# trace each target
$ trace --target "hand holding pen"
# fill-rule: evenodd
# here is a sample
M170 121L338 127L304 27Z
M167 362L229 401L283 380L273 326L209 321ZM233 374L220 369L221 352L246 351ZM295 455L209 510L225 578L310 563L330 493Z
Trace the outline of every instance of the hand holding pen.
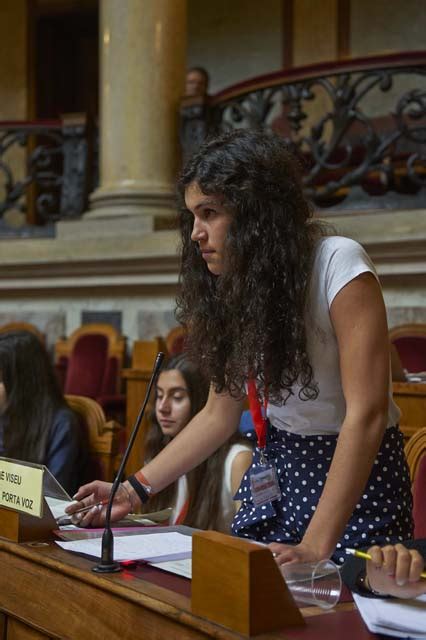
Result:
M402 544L389 545L381 547L375 545L369 549L367 553L353 549L346 549L347 553L366 559L366 576L371 589L384 595L390 595L401 598L411 598L416 597L426 592L426 581L420 578L426 578L426 572L424 568L424 559L416 549L408 549Z
M111 490L112 484L107 482L95 481L79 488L78 492L73 496L74 500L65 510L66 514L71 517L72 523L81 527L102 526L105 521L105 512ZM121 484L114 499L113 508L113 519L118 520L125 517L131 509L131 506L128 493Z

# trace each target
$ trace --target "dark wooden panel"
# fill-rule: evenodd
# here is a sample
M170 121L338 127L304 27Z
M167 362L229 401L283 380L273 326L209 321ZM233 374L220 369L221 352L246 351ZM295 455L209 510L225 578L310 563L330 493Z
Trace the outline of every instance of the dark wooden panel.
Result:
M30 627L27 625L13 618L9 618L7 626L7 640L45 640L51 637L47 635Z

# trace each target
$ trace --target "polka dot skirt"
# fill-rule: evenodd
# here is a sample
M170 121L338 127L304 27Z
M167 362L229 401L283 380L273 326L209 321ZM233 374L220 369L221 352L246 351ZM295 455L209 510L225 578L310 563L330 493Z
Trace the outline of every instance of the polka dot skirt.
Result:
M337 442L337 436L331 435L306 436L293 434L270 426L268 432L267 458L275 461L282 495L280 499L256 508L251 500L249 471L243 478L235 499L243 502L232 523L232 531L235 535L265 542L277 542L297 544L301 541L321 495ZM347 558L344 547L363 547L375 544L395 543L411 538L413 532L411 487L408 468L404 455L402 434L397 427L387 429L367 484L332 558L341 564ZM259 464L259 450L254 451L252 468Z

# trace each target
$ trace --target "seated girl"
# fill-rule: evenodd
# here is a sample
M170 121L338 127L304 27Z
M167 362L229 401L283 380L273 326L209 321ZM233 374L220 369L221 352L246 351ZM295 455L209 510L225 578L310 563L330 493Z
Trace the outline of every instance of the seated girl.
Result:
M146 511L154 511L173 506L170 524L184 524L202 529L212 529L229 533L231 521L240 504L232 500L239 486L243 475L251 464L252 450L249 444L243 437L236 435L229 440L205 461L185 476L181 476L176 482L153 497L147 506ZM173 358L165 365L159 376L156 388L155 411L146 444L146 460L154 458L186 425L202 408L207 400L208 386L196 368L181 354Z
M73 494L85 476L87 453L78 418L67 405L56 379L54 371L45 348L34 334L24 331L16 331L0 334L0 456L45 465L68 492Z

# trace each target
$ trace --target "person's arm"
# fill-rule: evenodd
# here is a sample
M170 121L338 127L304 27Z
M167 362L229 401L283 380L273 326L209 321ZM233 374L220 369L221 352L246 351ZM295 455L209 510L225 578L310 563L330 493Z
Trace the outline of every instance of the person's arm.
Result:
M152 486L153 493L157 493L206 459L234 433L238 426L243 406L243 400L238 400L225 393L219 395L211 388L206 405L170 443L152 460L143 469L143 474L147 481ZM67 509L67 513L71 514L78 509L94 504L110 496L111 484L97 481L81 487L74 497L78 502ZM113 521L123 517L132 509L136 508L140 502L138 497L132 486L126 481L117 496L112 514ZM76 520L83 526L98 525L104 521L105 507L101 510L94 509Z
M231 494L233 497L240 487L241 481L244 475L247 471L251 464L252 460L252 450L246 450L242 451L236 455L233 461L231 469ZM240 507L242 501L235 501L235 512L237 512Z
M389 376L389 344L385 308L379 284L372 274L365 273L350 281L335 297L331 305L330 314L338 343L342 386L346 404L346 413L326 482L316 510L301 543L293 547L274 543L270 545L279 564L290 561L313 561L328 557L332 554L361 495L370 473L387 425Z

